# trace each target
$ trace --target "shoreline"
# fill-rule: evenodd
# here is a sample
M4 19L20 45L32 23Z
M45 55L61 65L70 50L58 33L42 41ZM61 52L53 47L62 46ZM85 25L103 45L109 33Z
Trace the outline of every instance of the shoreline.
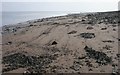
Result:
M84 14L83 15L79 14L72 14L61 16L52 17L39 19L31 21L26 24L24 24L13 26L5 26L3 27L2 38L3 36L2 43L2 48L3 48L2 52L3 56L3 60L2 65L3 73L14 73L15 71L19 73L29 72L32 73L117 73L119 72L118 67L119 56L118 51L118 43L120 40L118 36L119 24L120 23L118 13L120 13L119 11L114 11L112 12L103 12Z
M75 13L67 13L63 15L56 15L43 17L29 20L24 21L16 23L10 24L6 24L1 26L1 27L6 26L13 26L19 24L17 25L22 24L28 24L26 23L31 22L41 19L51 18L60 17L72 15L76 15L76 14L80 15L84 15L91 14L101 13L114 12L120 12L118 11L107 11L105 12L85 12L77 13L79 12ZM3 11L2 13L4 13ZM39 11L38 10L38 12L39 12Z

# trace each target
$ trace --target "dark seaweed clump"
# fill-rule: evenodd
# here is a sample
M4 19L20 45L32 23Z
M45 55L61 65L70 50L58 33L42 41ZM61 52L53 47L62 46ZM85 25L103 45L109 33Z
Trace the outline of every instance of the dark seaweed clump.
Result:
M111 63L112 60L110 56L109 58L105 53L97 51L93 50L95 49L90 48L87 46L84 48L87 53L87 56L96 60L97 63L102 65L106 65L110 63Z
M101 12L89 14L85 15L86 19L83 23L86 24L102 24L100 23L109 24L118 24L120 21L119 20L120 16L119 15L120 11L116 11L112 12Z
M38 71L40 71L41 73L42 69L46 68L44 67L48 65L49 64L53 62L51 61L56 59L56 56L53 55L49 55L47 54L36 57L37 56L30 56L20 53L16 53L14 54L3 57L3 59L2 63L6 65L7 68L4 68L3 71L4 72L10 71L15 69L28 67L32 67L34 71L35 69L36 73Z

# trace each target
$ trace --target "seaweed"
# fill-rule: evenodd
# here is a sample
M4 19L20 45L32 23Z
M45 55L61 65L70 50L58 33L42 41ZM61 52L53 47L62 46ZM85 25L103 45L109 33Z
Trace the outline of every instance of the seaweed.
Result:
M51 63L53 62L51 61L56 59L56 56L47 54L42 55L37 57L38 56L30 56L20 53L17 53L3 57L3 59L2 63L6 65L7 68L4 68L3 71L4 72L10 71L15 69L28 67L32 67L34 72L34 70L38 71L43 70L41 69L46 68L44 67Z
M88 39L95 38L95 34L93 33L82 33L79 35L83 38Z
M106 65L110 63L111 63L112 60L111 57L108 57L107 54L103 53L104 52L95 51L94 49L90 48L87 46L86 45L84 49L86 52L88 57L91 58L95 59L97 63L102 65Z

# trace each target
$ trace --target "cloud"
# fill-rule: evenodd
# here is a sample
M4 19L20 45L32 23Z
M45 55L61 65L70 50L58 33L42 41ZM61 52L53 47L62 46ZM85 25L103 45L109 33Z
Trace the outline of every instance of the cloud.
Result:
M120 0L2 0L2 2L118 2Z
M3 11L70 11L85 12L95 12L110 11L114 11L118 10L118 3L108 2L3 2L2 5Z
M118 3L118 10L120 10L120 0Z

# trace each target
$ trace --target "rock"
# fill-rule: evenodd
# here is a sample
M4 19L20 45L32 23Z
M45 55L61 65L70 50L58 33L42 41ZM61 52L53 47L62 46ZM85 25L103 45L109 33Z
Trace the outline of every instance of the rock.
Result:
M120 41L120 38L118 38L118 41Z
M78 57L78 59L85 59L87 57L85 56L81 56L83 57Z
M105 43L106 42L111 43L115 42L111 40L105 40L103 41L101 41Z
M54 21L53 25L59 25L59 23L55 22Z
M14 27L12 30L13 33L17 31L16 27L15 29Z
M89 26L86 28L89 30L93 29L93 27Z
M94 22L92 21L90 21L86 24L94 24Z
M101 30L106 30L108 28L101 28Z
M82 21L85 21L83 18Z
M120 54L116 54L117 57L120 58Z
M56 45L57 43L58 42L54 41L53 40L52 45Z
M91 69L89 69L89 71L94 71Z
M29 27L34 26L33 24L30 24Z
M10 45L13 43L10 41L5 44Z
M68 33L69 34L74 34L78 32L74 30Z
M113 29L113 31L116 31L116 29Z

